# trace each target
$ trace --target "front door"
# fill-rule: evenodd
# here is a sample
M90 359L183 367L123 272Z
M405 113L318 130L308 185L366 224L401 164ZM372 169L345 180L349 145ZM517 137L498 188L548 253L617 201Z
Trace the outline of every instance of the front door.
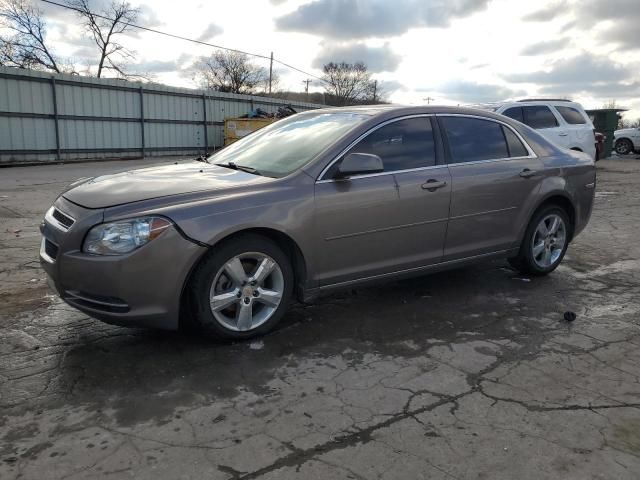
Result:
M542 177L542 162L529 151L510 127L491 120L460 116L442 116L440 120L450 148L450 160L449 167L453 185L450 216L444 252L444 260L452 260L505 250L514 247L520 230L519 219L525 203L539 190Z
M378 127L346 153L369 153L379 155L384 165L384 172L345 179L334 179L341 158L330 167L315 185L317 262L320 266L316 279L321 286L381 275L419 267L439 262L442 257L448 215L451 183L447 167L436 166L436 152L431 119L424 116L396 120Z

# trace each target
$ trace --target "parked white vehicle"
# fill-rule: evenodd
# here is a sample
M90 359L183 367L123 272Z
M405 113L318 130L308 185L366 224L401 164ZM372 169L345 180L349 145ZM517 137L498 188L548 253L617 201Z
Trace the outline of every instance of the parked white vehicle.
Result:
M491 110L519 121L535 129L546 138L559 146L573 150L582 151L589 154L592 158L596 159L596 143L594 126L583 108L579 103L566 100L550 99L528 99L524 100L479 105L475 107Z
M630 153L634 153L634 151L640 151L640 128L627 128L614 131L614 148L617 154L621 155L625 155Z

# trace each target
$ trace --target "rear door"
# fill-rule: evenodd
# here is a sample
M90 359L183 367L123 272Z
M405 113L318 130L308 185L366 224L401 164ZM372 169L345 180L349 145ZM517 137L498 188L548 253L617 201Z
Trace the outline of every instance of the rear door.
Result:
M515 131L505 124L490 119L460 115L439 115L438 119L448 148L449 168L452 180L452 193L450 213L443 260L451 260L505 250L515 246L520 228L519 222L520 214L527 200L540 189L543 164L522 141Z
M576 147L593 156L595 155L595 143L593 131L593 126L587 116L578 109L569 105L554 105L554 109L562 118L566 124L566 129L569 134L570 142L569 148Z
M530 105L522 107L524 123L532 128L536 129L546 138L557 145L566 148L572 147L570 133L565 122L557 117L551 109L546 105Z
M331 165L316 183L315 189L317 254L321 268L315 279L322 285L340 283L428 265L440 261L442 257L449 207L451 184L447 165L436 165L436 151L431 119L425 115L391 121L376 127ZM384 172L341 179L333 178L343 156L351 152L370 153L380 156L384 165Z

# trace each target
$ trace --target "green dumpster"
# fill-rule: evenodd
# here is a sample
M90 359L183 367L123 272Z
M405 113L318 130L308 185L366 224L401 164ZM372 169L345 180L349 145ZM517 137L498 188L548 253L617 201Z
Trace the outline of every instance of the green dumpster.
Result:
M605 135L604 148L600 158L606 158L610 156L613 148L613 143L614 133L617 127L620 117L619 113L627 110L626 109L614 108L604 108L600 109L586 110L594 125L595 130Z

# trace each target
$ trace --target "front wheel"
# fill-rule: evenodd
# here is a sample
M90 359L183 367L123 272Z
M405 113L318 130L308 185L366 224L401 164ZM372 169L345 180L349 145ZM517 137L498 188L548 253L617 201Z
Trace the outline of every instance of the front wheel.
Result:
M615 146L615 150L617 154L621 155L625 155L633 152L634 148L633 145L630 140L626 139L620 139L616 141Z
M571 227L567 213L562 208L555 206L549 206L536 213L529 224L525 233L518 255L508 260L514 268L525 274L538 276L545 275L555 270L562 260L566 252L569 242L571 231Z
M266 333L274 327L286 312L293 290L294 278L290 261L277 244L265 237L258 235L242 235L213 248L210 254L203 260L194 273L191 292L192 320L207 333L224 340L236 340L249 338Z

